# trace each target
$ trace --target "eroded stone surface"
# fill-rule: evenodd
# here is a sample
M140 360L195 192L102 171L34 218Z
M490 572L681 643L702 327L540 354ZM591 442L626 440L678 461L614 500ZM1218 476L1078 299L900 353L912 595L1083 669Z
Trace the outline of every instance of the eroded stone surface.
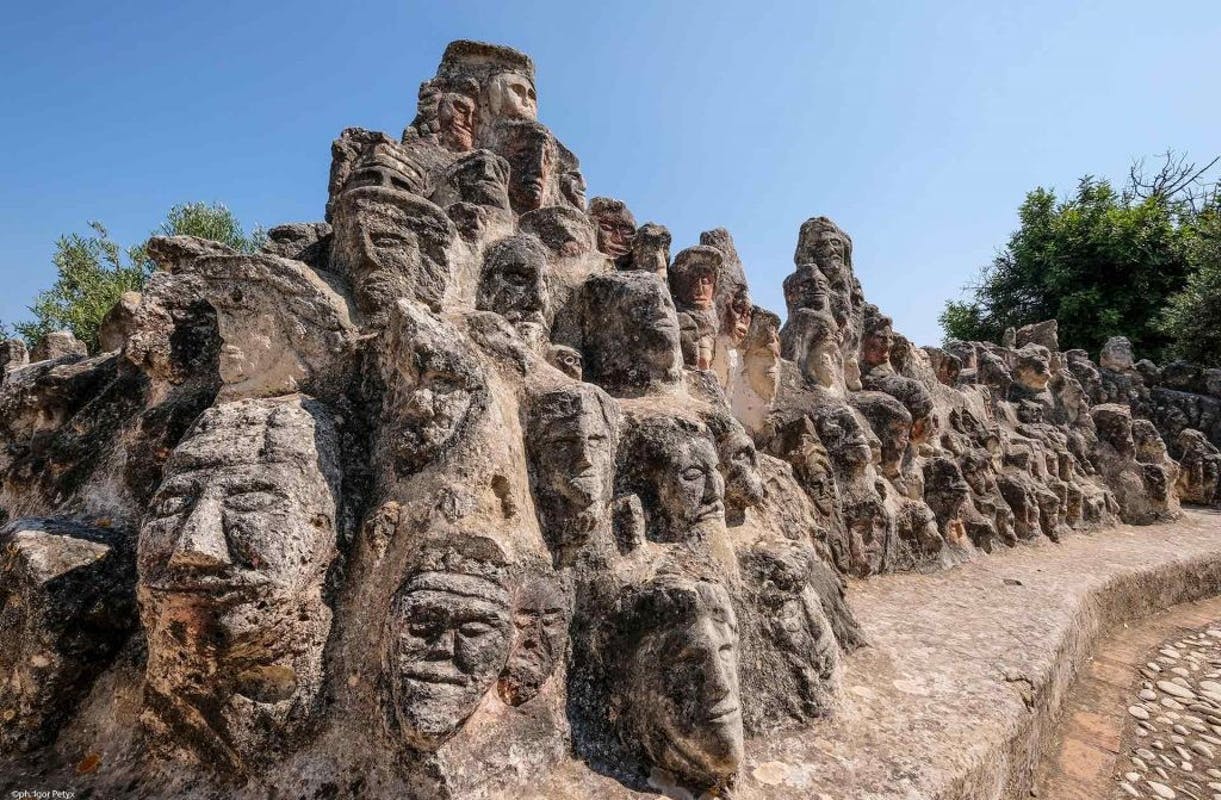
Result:
M549 784L552 796L752 796L848 785L837 765L862 756L889 770L874 745L904 724L875 706L875 725L818 754L808 748L839 709L884 698L923 734L883 749L894 763L919 764L946 727L903 699L963 688L981 715L999 668L967 669L954 680L885 660L901 645L911 664L974 647L1014 664L977 626L952 627L999 597L982 561L951 577L913 578L899 631L885 624L898 612L856 590L875 619L859 623L845 597L844 577L949 567L1023 543L1072 542L1075 531L1175 518L1180 500L1216 495L1216 453L1206 439L1166 427L1142 404L1210 381L1184 364L1156 370L1160 386L1142 395L1149 367L1061 352L1054 320L1017 329L1002 342L915 348L864 295L853 269L851 237L824 215L803 222L784 289L787 320L755 304L731 233L715 227L673 255L665 227L637 221L623 201L587 195L577 156L539 119L533 62L509 47L459 40L419 90L416 116L400 137L351 127L333 142L325 221L276 227L258 255L190 237L155 237L148 249L159 271L106 317L103 355L88 357L74 341L54 335L31 355L8 343L0 392L0 506L8 519L39 517L47 530L102 518L136 536L139 610L115 601L96 658L62 653L41 667L67 687L52 699L31 690L26 661L0 661L0 685L19 687L0 732L30 751L9 771L67 775L98 794L177 797L520 797ZM79 623L23 611L23 648ZM868 640L863 659L900 694L879 690L845 659ZM31 607L58 607L14 578ZM94 593L131 584L99 577Z

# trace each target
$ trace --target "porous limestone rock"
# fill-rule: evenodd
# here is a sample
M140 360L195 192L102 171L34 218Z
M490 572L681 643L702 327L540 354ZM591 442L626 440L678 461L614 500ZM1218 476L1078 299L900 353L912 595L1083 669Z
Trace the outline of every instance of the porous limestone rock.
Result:
M637 221L623 201L587 195L577 156L539 119L533 62L509 47L462 40L447 47L402 136L349 127L332 144L325 221L276 226L254 255L192 237L154 237L148 247L157 272L107 315L98 356L62 335L31 353L5 342L0 390L0 511L10 523L0 535L0 614L17 635L0 668L0 773L69 777L73 786L106 797L519 798L542 779L601 773L631 789L688 798L733 796L762 736L802 736L838 707L842 655L865 643L845 592L845 577L944 567L1005 547L1111 523L1172 518L1180 500L1216 500L1221 426L1216 375L1185 365L1139 368L1112 346L1100 367L1079 351L1061 352L1054 320L1015 329L1002 343L960 342L918 349L863 295L848 234L826 216L809 217L798 230L793 273L783 280L787 319L752 303L746 268L728 230L713 227L673 257L667 228Z

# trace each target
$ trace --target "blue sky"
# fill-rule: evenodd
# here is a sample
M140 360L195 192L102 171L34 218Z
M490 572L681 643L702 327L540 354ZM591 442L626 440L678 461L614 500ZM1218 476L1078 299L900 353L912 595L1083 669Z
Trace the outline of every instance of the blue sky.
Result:
M248 225L322 219L331 139L352 124L398 133L413 115L416 88L432 72L447 41L473 37L512 45L531 53L538 67L539 115L580 158L591 192L625 199L639 219L669 226L677 249L695 242L700 230L724 225L735 235L757 302L782 312L780 282L790 270L798 225L809 216L827 214L854 236L856 269L869 299L895 318L896 328L921 344L940 340L936 318L943 304L989 260L1016 224L1015 209L1026 191L1040 184L1067 191L1083 173L1123 178L1131 158L1177 148L1204 162L1221 151L1221 5L1215 0L1173 2L879 2L693 3L469 2L86 2L11 3L0 22L0 91L5 111L0 129L0 319L12 322L54 277L50 259L56 237L101 219L124 244L141 240L176 202L223 201Z

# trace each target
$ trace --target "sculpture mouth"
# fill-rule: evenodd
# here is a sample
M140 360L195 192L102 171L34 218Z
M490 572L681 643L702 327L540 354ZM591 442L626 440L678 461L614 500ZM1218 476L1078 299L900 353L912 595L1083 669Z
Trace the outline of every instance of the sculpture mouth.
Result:
M252 594L272 582L262 577L242 575L181 574L168 576L146 584L149 589L162 594L201 594L217 597L232 595Z
M722 502L718 501L702 508L695 517L694 522L702 522L713 519L720 518L724 513L724 507Z
M460 673L456 673L450 670L433 668L425 666L417 666L404 669L402 674L404 679L414 683L434 684L442 684L465 688L469 682L468 678Z
M740 707L730 699L726 698L713 707L706 718L707 722L712 723L724 723L733 721L740 715Z

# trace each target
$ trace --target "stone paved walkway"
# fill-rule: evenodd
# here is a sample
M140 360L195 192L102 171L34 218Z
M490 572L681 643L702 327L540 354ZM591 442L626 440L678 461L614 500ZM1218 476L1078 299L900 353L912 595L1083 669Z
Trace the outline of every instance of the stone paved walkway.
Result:
M1037 781L1039 797L1048 800L1127 800L1134 797L1216 800L1221 797L1221 733L1221 709L1208 694L1217 694L1221 683L1221 597L1182 604L1115 631L1101 643L1064 699L1064 718L1052 740Z
M805 728L748 740L746 761L734 796L736 800L1008 800L1031 797L1040 764L1076 675L1088 664L1090 671L1111 669L1118 693L1106 708L1126 708L1122 693L1135 685L1132 665L1147 662L1146 652L1169 635L1184 637L1177 630L1158 634L1135 649L1131 659L1114 664L1092 656L1120 625L1139 623L1174 605L1221 595L1221 513L1192 510L1176 523L1072 535L1061 542L1013 548L940 573L892 575L851 584L849 598L871 643L846 659L841 708L834 716ZM644 796L571 762L515 800L540 800L558 797L615 800ZM1102 793L1063 795L1064 800L1107 800L1118 784L1108 765ZM1221 618L1219 609L1187 626L1193 630ZM1082 751L1081 759L1109 755L1105 746ZM1122 733L1112 733L1109 754L1119 753ZM1099 738L1107 735L1100 719Z

